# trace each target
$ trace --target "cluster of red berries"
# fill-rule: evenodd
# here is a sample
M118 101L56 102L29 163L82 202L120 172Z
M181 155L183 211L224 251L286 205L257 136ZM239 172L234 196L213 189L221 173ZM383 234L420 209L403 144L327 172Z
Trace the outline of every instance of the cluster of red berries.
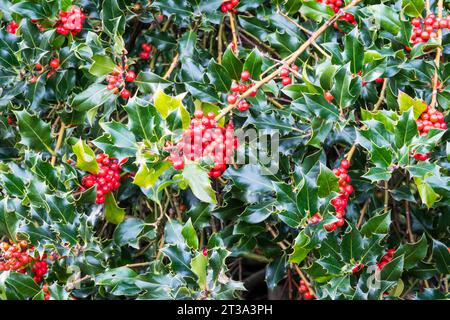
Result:
M325 4L332 8L335 13L337 13L339 10L344 4L345 3L341 0L315 0L319 3Z
M230 12L237 13L237 9L236 11L235 7L238 6L240 1L238 0L232 0L228 1L224 1L221 6L221 12L226 13L226 12Z
M445 122L445 118L443 112L437 111L435 108L431 108L428 104L427 108L416 121L417 127L420 135L425 137L432 128L441 129L447 129L447 126ZM416 160L421 161L425 161L431 156L431 152L424 154L416 153L415 150L412 150L412 155Z
M365 267L365 265L361 263L358 262L352 269L352 272L355 273L359 272L359 271Z
M254 86L254 85L253 81L248 84L242 83L243 82L246 82L251 81L251 75L249 71L244 71L241 73L241 83L235 81L232 82L230 89L232 93L228 95L227 100L229 104L233 105L237 102L238 98L238 95L245 92L250 88ZM241 100L238 105L238 107L237 107L239 111L243 112L249 109L249 104L246 100ZM254 97L255 95L256 97L257 91L255 90L251 92L250 96Z
M356 25L357 23L354 16L350 13L346 12L343 16L339 17L339 20L346 21L351 24ZM339 30L339 28L337 22L335 22L333 26L334 26L334 28Z
M31 270L34 274L34 276L33 278L35 282L40 282L43 280L43 276L47 273L48 269L48 265L46 260L47 256L45 253L41 258L42 259L36 259L33 266L32 266Z
M120 92L121 97L125 99L129 98L131 94L129 90L125 86L125 82L130 82L130 83L135 81L136 76L135 72L131 70L127 72L128 68L128 65L125 66L125 71L118 65L111 74L106 77L106 81L108 82L107 89L112 91L116 94Z
M143 43L141 46L142 51L139 54L140 58L144 60L148 60L150 58L150 54L152 51L152 46L147 43Z
M121 165L116 158L110 157L106 154L101 153L96 156L96 160L100 167L98 174L92 174L82 177L82 186L81 191L85 191L85 188L90 188L95 185L97 190L96 201L97 204L101 204L104 203L105 199L104 195L111 191L118 189L120 186L121 170Z
M304 300L308 300L315 299L314 295L310 293L310 292L304 280L300 280L300 281L298 289L299 294Z
M7 32L11 34L16 34L17 30L19 26L18 22L12 21L11 22L7 24L6 29Z
M35 282L41 282L48 270L47 261L46 262L47 255L45 254L40 258L34 258L30 253L35 249L32 245L30 248L28 241L24 240L20 240L17 244L4 242L0 243L0 271L5 271L10 270L25 274L27 274L28 267L32 264L31 271L35 274L33 278Z
M439 111L434 108L432 108L428 105L426 110L422 113L420 117L416 122L419 133L422 136L426 136L431 128L442 129L447 129L447 126L445 122L445 118L443 113Z
M290 68L283 67L280 71L280 76L282 79L282 85L285 86L290 85L292 82L291 71L288 69ZM298 70L298 66L295 65L295 64L291 64L291 69L297 72Z
M312 217L308 219L308 224L314 224L319 223L322 219L322 218L319 212L315 213Z
M28 242L22 239L18 244L3 242L0 245L0 271L13 270L22 273L26 273L26 268L32 260L32 257L28 253Z
M172 146L168 146L167 149L170 153L169 159L176 170L182 170L186 159L193 161L200 161L205 160L205 163L208 163L207 158L211 159L214 163L211 167L208 176L218 178L224 172L237 146L238 142L234 134L234 125L230 122L224 127L218 127L215 118L215 113L209 112L205 117L203 111L197 109L188 129L183 133L183 137L179 142Z
M74 36L82 30L83 23L85 18L85 15L80 8L76 6L72 6L71 11L59 11L59 19L56 23L55 28L56 26L56 32L60 34L65 36L70 33Z
M444 29L449 28L450 24L450 15L445 18L437 18L435 14L431 13L424 19L422 18L413 18L411 23L414 28L411 37L411 43L416 44L423 42L427 42L431 38L437 38L438 35L437 32L440 29Z
M354 191L352 185L349 184L351 179L347 172L350 166L349 160L344 159L341 162L339 167L334 169L333 171L336 176L339 177L339 184L340 190L339 195L335 198L331 200L331 203L334 207L336 211L336 216L339 220L333 223L327 224L323 227L328 231L333 231L340 227L344 225L345 221L344 217L345 215L345 209L348 203L348 199L350 195Z
M386 254L382 256L382 257L380 261L377 265L380 270L384 268L392 259L394 254L396 251L396 249L388 249Z

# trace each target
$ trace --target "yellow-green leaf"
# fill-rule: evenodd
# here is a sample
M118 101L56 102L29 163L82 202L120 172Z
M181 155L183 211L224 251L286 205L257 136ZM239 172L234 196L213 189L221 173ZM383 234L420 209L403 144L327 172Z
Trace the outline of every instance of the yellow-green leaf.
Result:
M82 170L94 174L98 173L99 169L99 166L96 160L94 152L82 139L80 139L76 144L72 146L73 151L77 158L77 166Z
M114 224L118 224L122 222L124 220L125 214L125 210L117 205L116 201L112 192L108 192L105 196L105 200L104 204L105 208L105 219L109 222Z

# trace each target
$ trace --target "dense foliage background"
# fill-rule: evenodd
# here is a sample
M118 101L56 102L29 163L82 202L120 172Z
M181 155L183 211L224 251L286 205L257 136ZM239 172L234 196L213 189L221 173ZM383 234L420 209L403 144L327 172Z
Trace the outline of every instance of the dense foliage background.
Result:
M262 299L448 299L450 203L450 146L446 129L432 129L420 136L416 121L431 102L447 117L450 98L450 32L445 27L427 42L411 44L412 19L432 13L445 18L450 11L450 2L415 0L346 2L336 14L330 6L311 0L241 0L231 12L221 12L222 0L172 0L140 1L0 0L0 233L3 243L0 255L0 298L5 299ZM179 130L186 130L195 110L215 113L220 126L232 118L235 128L254 128L266 132L271 129L279 131L279 170L268 174L260 163L230 165L220 178L208 177L208 163L186 162L182 170L175 170L168 159L167 142L179 140ZM106 153L121 163L120 187L106 195L103 203L96 198L96 187L82 188L82 177L99 172L94 154ZM341 191L333 170L346 156L350 162L349 174L353 188L345 207L345 224L335 230L323 227L339 220L331 202ZM241 112L226 103L233 80L239 81L242 70L248 70L258 90L256 96L247 98L249 110ZM127 65L136 73L136 80L125 82L131 97L107 87L112 72ZM82 29L71 32L56 28L62 26L60 11L71 12L73 4L83 10ZM26 257L20 269L8 270L5 260L17 258L7 247L21 247ZM283 84L279 76L280 69L288 67L291 80ZM422 162L413 153L428 154ZM252 142L240 142L241 148ZM315 213L321 217L312 223Z

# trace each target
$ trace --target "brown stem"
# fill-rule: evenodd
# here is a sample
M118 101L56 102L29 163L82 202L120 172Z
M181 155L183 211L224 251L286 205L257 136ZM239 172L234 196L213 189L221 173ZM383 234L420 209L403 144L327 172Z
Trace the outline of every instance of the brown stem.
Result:
M379 109L383 102L385 97L386 88L387 88L388 79L386 77L383 82L379 97L372 111L372 112L376 112Z
M388 181L384 181L384 208L385 212L387 212L389 208L389 190Z
M370 203L370 199L368 199L364 204L363 208L362 208L360 217L359 217L357 225L357 229L360 229L363 223L365 215L367 211L368 207Z
M358 4L362 0L353 0L351 3L328 20L307 39L289 58L283 59L283 63L290 65L295 62L298 57L329 27L338 19L345 14L346 10ZM222 109L221 113L216 117L216 121L218 121L234 108L244 99L250 96L251 93L255 90L257 90L270 81L278 76L279 72L281 68L279 68L273 72L265 77L261 80L256 82L254 86L250 88L239 97L236 103L228 105L226 108Z
M218 44L218 53L217 60L220 65L222 62L222 50L223 52L222 46L223 48L222 36L224 25L223 19L220 24L217 38Z
M311 294L315 296L316 295L314 290L311 286L308 280L301 270L297 264L293 264L293 266L296 271L299 275L302 280L304 281L306 286ZM273 229L269 224L266 224L267 229L271 234L275 239L277 236L276 232ZM286 250L288 248L284 243L280 241L278 244L282 250Z
M57 143L54 150L52 154L51 163L52 166L54 166L56 162L56 160L57 154L62 145L64 134L64 132L66 128L65 124L62 122L61 121L61 126L59 132L58 131L58 136Z
M147 266L151 264L151 262L142 262L142 263L126 264L125 267L131 268L135 268Z
M389 79L385 78L381 89L379 97L372 111L373 112L374 112L378 111L384 100L387 87L388 80ZM356 151L357 143L355 142L352 146L350 150L347 155L347 160L350 162L352 158L355 151ZM360 128L363 129L367 127L364 125Z
M291 18L286 14L280 11L278 13L292 23L298 28L306 33L306 34L311 35L312 33L311 31L305 28L299 24L294 20ZM312 44L318 51L328 59L331 59L331 56L323 50L321 46L319 45L314 41Z
M234 16L234 14L233 13L229 11L229 16L230 24L232 35L232 39L234 46L236 55L238 52L238 41L236 27Z
M164 80L168 79L173 71L176 67L178 63L179 59L179 53L177 53L173 59L173 60L169 68L163 78Z
M405 211L406 221L407 233L409 240L410 243L414 242L414 237L412 231L411 225L410 214L409 202L407 201L405 201Z
M431 108L435 108L437 103L437 92L438 84L439 80L438 71L440 64L440 59L442 54L442 50L439 46L436 51L435 66L435 70L433 78L432 95L432 97L430 105ZM438 19L442 19L443 4L443 0L439 0L438 3ZM438 31L438 35L437 39L441 41L442 35L442 31L440 28Z

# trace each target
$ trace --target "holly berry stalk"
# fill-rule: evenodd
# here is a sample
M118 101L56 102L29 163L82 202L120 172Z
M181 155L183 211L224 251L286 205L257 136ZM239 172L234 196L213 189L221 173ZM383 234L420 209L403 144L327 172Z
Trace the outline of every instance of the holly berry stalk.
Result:
M295 52L288 57L282 60L283 65L290 65L294 64L297 59L308 47L312 45L317 38L336 21L341 17L345 15L345 11L355 6L361 2L361 0L354 0L346 6L343 10L341 10L324 23L323 25L314 32L311 35ZM242 94L238 100L234 103L224 108L220 114L216 116L215 120L218 121L234 108L237 107L240 102L241 101L250 96L253 91L257 90L267 83L272 80L278 76L283 66L280 66L279 68L259 81L255 82L255 85Z

